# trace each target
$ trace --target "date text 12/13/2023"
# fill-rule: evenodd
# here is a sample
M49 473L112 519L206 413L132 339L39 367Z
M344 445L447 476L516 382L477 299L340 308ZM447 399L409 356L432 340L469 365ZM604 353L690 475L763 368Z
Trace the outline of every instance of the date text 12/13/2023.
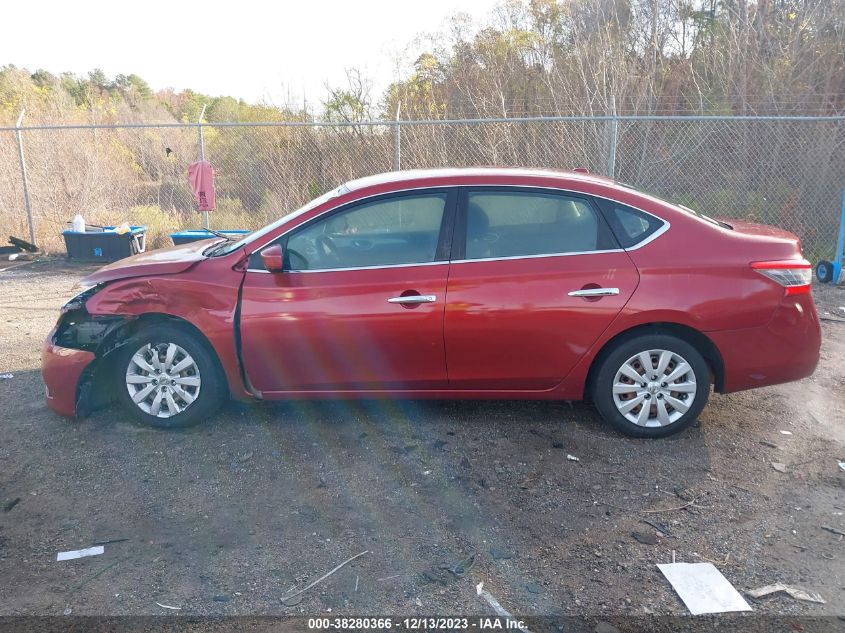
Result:
M383 618L375 617L339 617L335 618L308 618L308 629L315 630L396 630L422 631L443 630L525 630L525 623L517 618L497 617L408 617L399 619L387 617Z

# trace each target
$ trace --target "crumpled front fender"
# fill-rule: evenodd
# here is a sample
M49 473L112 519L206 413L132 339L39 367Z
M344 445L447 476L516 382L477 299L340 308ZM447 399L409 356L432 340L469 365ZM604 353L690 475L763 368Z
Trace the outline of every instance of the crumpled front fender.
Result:
M205 275L200 279L194 278L194 271L181 275L169 275L160 277L123 279L108 284L85 302L85 309L95 318L105 316L118 316L137 319L139 324L148 319L175 319L188 324L205 338L216 354L227 379L231 394L238 398L251 398L253 394L246 389L241 374L235 339L235 321L238 285L243 273L230 270L219 279L209 280Z

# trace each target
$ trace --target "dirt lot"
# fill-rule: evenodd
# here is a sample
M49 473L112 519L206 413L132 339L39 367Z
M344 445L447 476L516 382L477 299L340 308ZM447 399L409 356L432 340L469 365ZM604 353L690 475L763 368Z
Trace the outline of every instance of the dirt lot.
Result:
M820 526L845 531L845 475L837 464L845 455L845 322L825 321L822 360L815 376L799 383L712 398L695 429L664 441L626 439L602 424L593 408L581 404L506 402L427 402L299 403L229 407L222 415L188 432L164 432L135 426L114 409L74 423L47 410L39 371L41 343L84 268L54 261L32 263L0 272L0 372L14 375L0 380L0 518L0 614L176 614L155 603L181 607L179 614L493 614L474 594L479 581L510 611L523 615L583 615L610 620L632 614L687 614L686 609L654 564L672 561L712 561L741 592L780 580L822 594L827 605L797 601L782 594L749 602L759 614L845 615L845 565L842 538ZM814 290L822 316L845 318L845 287ZM368 552L304 594L300 604L288 607L280 599L363 550ZM56 553L114 539L102 556L56 563ZM771 461L786 464L785 474L772 468Z

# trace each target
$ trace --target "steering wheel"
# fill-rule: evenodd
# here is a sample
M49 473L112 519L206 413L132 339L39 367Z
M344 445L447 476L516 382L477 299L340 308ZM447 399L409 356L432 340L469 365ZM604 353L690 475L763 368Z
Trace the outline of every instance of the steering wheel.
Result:
M324 234L317 237L316 241L319 249L326 258L328 260L335 264L339 262L338 249L332 240L326 235Z
M286 248L285 253L290 263L292 270L307 269L308 264L308 260L303 254L296 250L291 248ZM301 260L301 264L294 264L294 258Z

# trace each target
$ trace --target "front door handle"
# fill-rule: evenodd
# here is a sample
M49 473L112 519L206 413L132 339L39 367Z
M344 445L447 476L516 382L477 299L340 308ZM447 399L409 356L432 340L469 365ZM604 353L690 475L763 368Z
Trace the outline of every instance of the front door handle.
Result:
M614 295L618 295L621 291L617 288L589 288L569 292L567 296L576 297L597 297Z
M388 303L401 304L405 304L409 305L412 304L431 303L436 301L436 295L408 295L404 296L392 297L388 299Z

